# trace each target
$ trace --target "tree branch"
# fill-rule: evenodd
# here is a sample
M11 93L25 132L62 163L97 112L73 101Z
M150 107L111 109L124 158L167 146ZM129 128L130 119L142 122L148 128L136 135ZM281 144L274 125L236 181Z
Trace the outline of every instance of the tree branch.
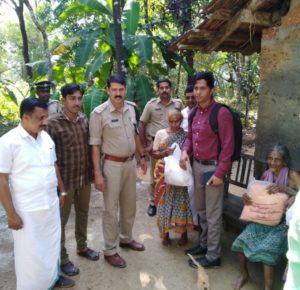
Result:
M48 69L48 80L51 81L52 79L53 69L53 65L51 59L51 54L49 49L49 45L48 36L45 29L44 28L39 22L36 16L30 3L29 4L29 0L23 0L25 4L29 11L31 17L34 23L37 28L41 33L43 38L43 44L46 57L47 61Z

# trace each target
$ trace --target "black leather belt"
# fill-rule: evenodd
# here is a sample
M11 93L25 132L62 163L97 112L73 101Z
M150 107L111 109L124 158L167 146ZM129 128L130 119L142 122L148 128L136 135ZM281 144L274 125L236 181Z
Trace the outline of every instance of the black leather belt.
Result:
M215 160L199 160L195 158L194 159L195 161L203 165L213 165L215 166L219 163Z

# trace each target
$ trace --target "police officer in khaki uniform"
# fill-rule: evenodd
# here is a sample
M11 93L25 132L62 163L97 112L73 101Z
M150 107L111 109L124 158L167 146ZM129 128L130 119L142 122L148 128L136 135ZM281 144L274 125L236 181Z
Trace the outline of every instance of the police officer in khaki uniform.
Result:
M126 93L126 82L124 77L119 74L112 74L107 81L107 93L110 99L93 110L90 119L90 145L92 145L92 158L94 170L94 181L96 189L103 192L104 201L103 224L103 232L105 244L104 255L105 260L113 266L122 268L126 266L126 262L117 252L117 244L120 239L119 246L137 251L144 251L144 245L133 240L132 234L132 230L136 212L136 167L135 152L137 151L140 155L140 164L145 175L147 168L144 151L137 133L137 123L134 103L129 102L124 100Z
M163 129L168 127L167 113L169 110L176 109L183 110L183 105L180 99L175 99L171 98L172 85L170 80L166 78L157 81L156 85L157 87L159 97L150 100L146 105L142 114L140 118L140 135L142 143L146 149L146 151L150 153L150 160L151 166L150 170L151 182L151 189L149 197L150 203L147 212L149 216L155 216L156 212L156 207L154 204L154 189L153 178L154 170L156 159L151 157L152 146L155 135L158 130Z
M35 83L36 89L36 93L37 97L48 104L48 116L49 118L61 110L60 105L58 101L56 100L51 100L50 97L50 91L52 83L53 82L47 81L43 81Z

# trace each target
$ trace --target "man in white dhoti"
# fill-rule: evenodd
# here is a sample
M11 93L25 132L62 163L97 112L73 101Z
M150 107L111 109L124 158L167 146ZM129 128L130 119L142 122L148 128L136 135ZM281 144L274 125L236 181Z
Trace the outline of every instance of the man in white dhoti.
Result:
M47 104L35 98L27 98L22 101L20 108L21 123L0 138L0 199L6 211L8 227L12 229L14 242L15 269L17 278L17 290L46 290L54 287L59 277L60 238L61 234L59 208L59 201L57 193L57 184L60 191L64 191L62 183L57 171L55 163L56 159L54 143L48 134L42 130L46 127L48 117ZM65 286L67 278L62 277L59 281L64 280L61 284Z

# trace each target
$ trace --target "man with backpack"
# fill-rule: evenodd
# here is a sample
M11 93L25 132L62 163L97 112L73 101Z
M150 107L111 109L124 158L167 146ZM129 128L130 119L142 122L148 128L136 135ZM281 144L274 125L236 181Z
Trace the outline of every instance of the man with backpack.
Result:
M198 255L201 257L196 259L199 264L205 268L212 267L217 267L221 265L221 242L223 199L224 177L230 168L235 149L235 134L233 113L226 106L221 106L218 110L216 118L217 130L212 127L212 114L215 106L220 106L213 99L214 86L215 80L212 72L208 71L202 71L195 74L194 95L197 105L189 114L189 125L188 134L184 144L180 161L180 165L184 170L186 167L186 162L190 155L194 156L193 166L195 198L198 204L200 219L200 226L202 230L200 237L200 243L195 247L186 251L186 254ZM188 264L193 267L197 267L190 259Z

